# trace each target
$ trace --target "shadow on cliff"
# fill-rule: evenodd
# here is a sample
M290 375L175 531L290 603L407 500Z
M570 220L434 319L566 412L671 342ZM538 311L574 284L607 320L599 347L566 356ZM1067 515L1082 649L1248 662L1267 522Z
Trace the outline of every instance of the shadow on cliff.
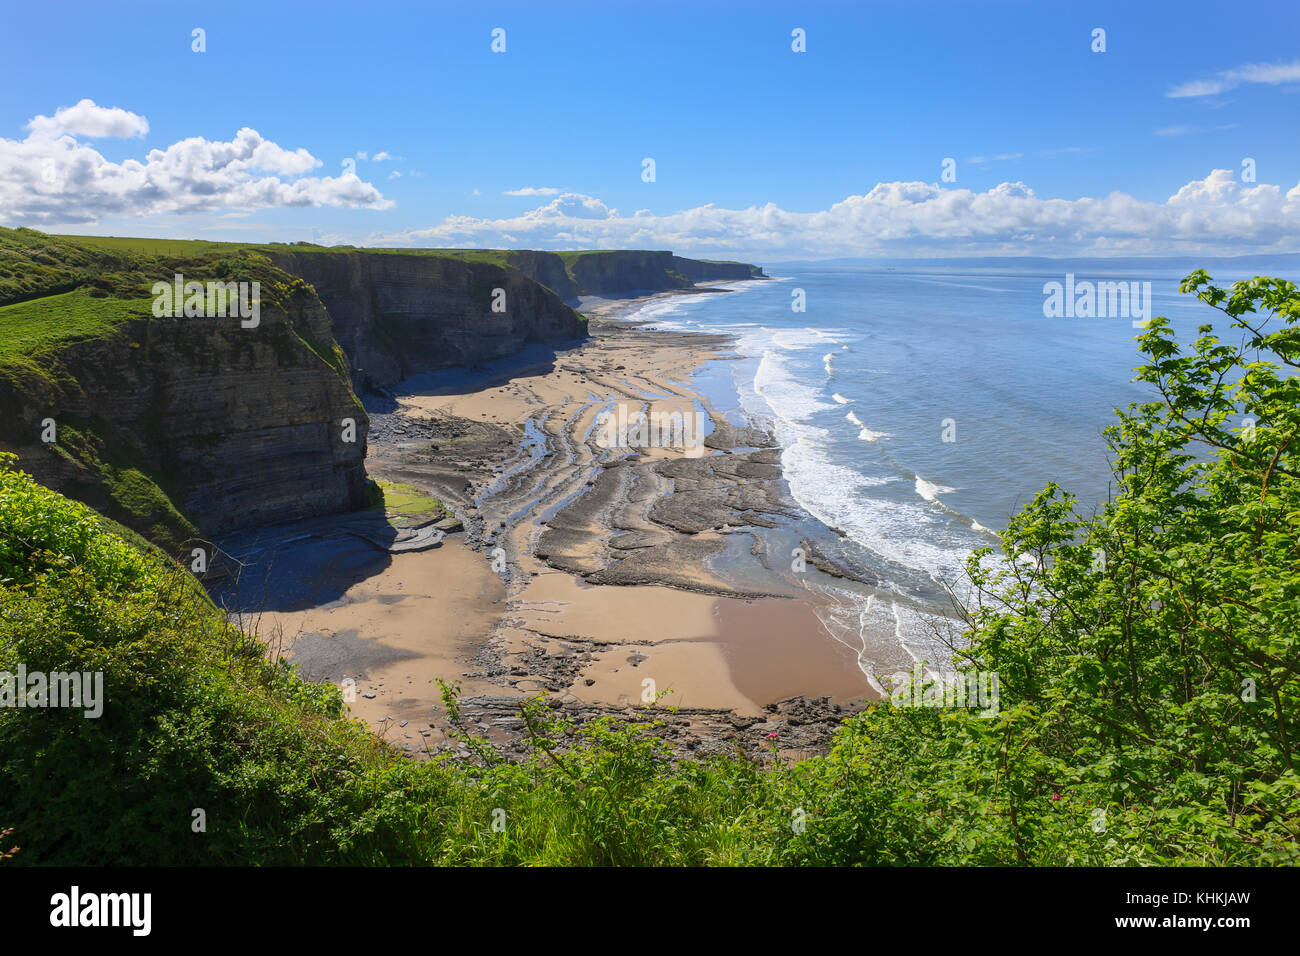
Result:
M345 594L354 586L385 571L392 564L392 554L387 550L399 536L379 509L325 516L232 534L217 541L220 551L207 587L217 606L238 615L246 627L256 627L258 615L328 608L348 601ZM269 637L259 626L260 637Z
M517 377L525 375L544 375L554 370L557 357L582 345L585 340L578 339L567 342L529 345L513 355L488 362L421 373L406 378L387 389L369 391L362 397L367 413L392 413L399 409L401 395L451 396L471 394L502 385Z

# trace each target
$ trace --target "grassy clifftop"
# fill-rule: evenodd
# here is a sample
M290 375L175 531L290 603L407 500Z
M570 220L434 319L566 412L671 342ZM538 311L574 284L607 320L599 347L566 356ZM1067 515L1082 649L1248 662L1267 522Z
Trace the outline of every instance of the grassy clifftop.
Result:
M154 255L202 255L245 249L265 252L297 249L324 252L363 252L391 255L443 256L468 261L478 261L504 266L509 264L509 256L522 250L438 247L360 247L342 244L327 246L305 241L295 242L248 243L229 241L194 240L66 235L52 238L83 248L113 252L140 253ZM583 256L606 256L633 253L640 254L639 250L601 250L564 251L553 253L569 263ZM699 259L694 261L714 265L748 265L732 260Z
M298 433L309 419L333 423L352 412L362 422L365 417L351 388L346 358L331 337L328 319L313 290L257 252L208 249L174 256L124 249L106 249L24 229L0 229L0 450L19 452L26 467L52 487L60 488L174 551L198 534L214 509L239 507L220 493L226 459L270 454L270 431L282 428L282 448L303 453L310 462L327 455L326 469L342 463L343 452L328 450L318 437ZM180 272L187 280L259 283L262 323L250 331L229 319L154 318L152 287ZM362 497L360 488L319 489L334 506Z
M695 280L763 278L761 267L735 261L682 258L666 251L622 250L583 250L559 252L528 250L436 248L377 248L340 245L324 246L308 242L282 243L250 243L120 237L66 236L57 238L91 255L207 256L248 250L269 255L302 252L341 255L360 252L373 255L439 258L516 270L547 286L567 300L584 293L598 294L654 291L690 287Z
M152 240L123 240L111 248L73 238L52 236L29 229L0 229L0 360L36 359L69 342L101 337L125 322L152 319L153 284L183 272L187 280L260 281L263 307L285 309L305 290L300 280L274 267L266 257L237 246L197 241L162 244Z

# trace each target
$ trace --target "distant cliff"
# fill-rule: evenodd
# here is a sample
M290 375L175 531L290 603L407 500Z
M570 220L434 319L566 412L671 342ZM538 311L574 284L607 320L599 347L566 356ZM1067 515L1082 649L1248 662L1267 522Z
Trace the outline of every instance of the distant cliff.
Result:
M265 249L275 265L313 285L332 317L334 337L351 360L354 385L361 391L385 387L420 372L487 361L510 355L530 343L570 341L586 336L585 322L567 305L582 295L617 295L691 288L696 281L764 278L761 268L740 263L684 259L669 252L627 251L557 253L531 250L417 251L316 250L297 246ZM492 311L494 289L505 290L501 313Z
M673 256L673 264L677 272L693 282L728 280L767 279L761 267L744 263L727 261L697 260Z
M556 253L527 250L506 252L506 261L531 279L549 288L566 301L572 301L582 294L582 290L569 271L564 260Z
M415 373L494 360L514 353L530 343L570 341L586 336L586 322L563 301L562 295L513 268L433 254L407 254L355 251L269 251L276 265L312 284L332 318L333 335L351 361L353 380L359 389L389 386ZM495 289L504 290L499 312L493 310Z
M742 263L687 259L669 252L629 250L625 251L562 252L514 251L507 253L507 262L532 279L549 287L570 302L581 295L623 295L689 288L696 282L766 278L760 267Z

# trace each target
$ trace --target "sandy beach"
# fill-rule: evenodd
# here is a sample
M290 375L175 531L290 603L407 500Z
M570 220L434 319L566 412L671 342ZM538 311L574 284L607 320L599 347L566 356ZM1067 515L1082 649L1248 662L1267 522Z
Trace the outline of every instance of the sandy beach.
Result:
M840 718L874 696L852 650L832 638L819 620L817 591L786 572L773 535L801 513L788 496L771 436L727 422L688 384L696 367L729 354L722 337L647 331L621 319L645 300L588 298L578 308L591 319L591 339L563 350L535 349L493 367L429 374L373 404L367 465L373 478L419 489L441 500L464 525L433 545L409 551L349 528L349 518L317 526L309 549L287 545L302 529L272 529L259 545L272 554L258 630L311 679L356 683L352 714L409 754L419 757L457 746L449 738L437 680L460 681L465 717L476 730L519 749L518 702L541 692L582 720L606 713L626 714L657 697L667 725L662 732L679 752L704 753L773 746L793 755L823 749ZM662 435L637 424L666 422Z

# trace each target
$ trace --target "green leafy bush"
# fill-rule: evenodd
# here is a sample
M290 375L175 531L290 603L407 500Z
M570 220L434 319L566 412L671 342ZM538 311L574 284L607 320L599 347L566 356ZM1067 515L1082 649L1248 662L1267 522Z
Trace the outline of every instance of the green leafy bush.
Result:
M846 726L831 757L798 768L819 819L806 841L788 843L786 859L804 862L1107 864L1293 864L1300 861L1300 782L1295 769L1300 668L1300 494L1298 475L1300 300L1292 283L1262 277L1221 290L1199 271L1180 287L1225 312L1241 345L1224 345L1206 324L1188 354L1179 349L1167 320L1156 319L1139 341L1148 362L1138 373L1162 399L1129 408L1107 432L1118 495L1094 516L1077 515L1074 499L1053 484L1013 519L1002 537L1003 553L1020 559L989 565L987 549L972 556L968 570L978 596L969 619L968 668L999 673L1001 708L993 719L968 712L879 707Z

